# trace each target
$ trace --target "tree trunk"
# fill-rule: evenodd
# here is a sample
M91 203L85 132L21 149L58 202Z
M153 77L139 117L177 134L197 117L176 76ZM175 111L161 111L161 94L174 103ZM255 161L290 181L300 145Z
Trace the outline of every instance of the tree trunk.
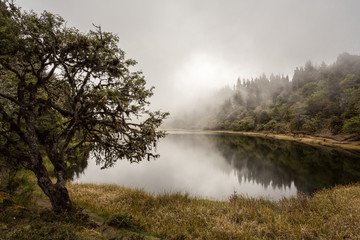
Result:
M69 212L74 210L67 190L66 187L59 183L54 184L50 179L47 171L44 165L43 164L39 164L39 165L32 169L36 176L38 181L38 184L46 195L48 196L51 202L54 211L57 212L62 212L66 211Z
M58 184L54 184L52 188L51 187L49 193L50 191L49 197L53 208L55 212L61 212L65 211L70 212L74 210L66 187L61 186Z

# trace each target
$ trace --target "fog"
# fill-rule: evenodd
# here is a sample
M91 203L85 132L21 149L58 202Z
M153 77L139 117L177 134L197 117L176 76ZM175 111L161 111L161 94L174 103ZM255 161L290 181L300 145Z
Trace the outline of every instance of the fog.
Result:
M104 31L116 32L120 39L120 48L126 52L128 57L138 61L137 69L143 70L149 86L155 86L155 94L151 100L153 109L159 109L173 113L178 109L194 107L199 98L204 100L206 95L221 87L234 85L238 77L249 78L271 73L289 75L290 79L295 68L304 64L307 60L311 60L316 64L334 62L338 54L345 52L360 54L360 13L360 0L337 1L333 0L301 1L289 0L229 1L189 0L154 0L150 1L142 0L117 1L113 0L95 1L80 1L16 0L17 4L26 10L32 9L39 13L44 10L61 15L67 22L68 26L75 27L84 32L94 28L92 24L100 25Z

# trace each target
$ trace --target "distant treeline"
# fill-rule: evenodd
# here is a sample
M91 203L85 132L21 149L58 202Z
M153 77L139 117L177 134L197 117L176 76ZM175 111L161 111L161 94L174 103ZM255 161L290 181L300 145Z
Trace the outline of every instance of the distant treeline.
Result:
M231 97L221 103L214 113L208 113L205 121L203 116L198 116L202 123L202 128L224 130L247 131L271 131L281 133L295 132L336 134L343 133L353 133L360 134L360 56L344 53L339 55L336 62L329 66L324 63L319 66L314 66L309 60L304 67L295 69L292 81L287 77L271 74L269 78L264 75L254 79L239 79L231 91Z

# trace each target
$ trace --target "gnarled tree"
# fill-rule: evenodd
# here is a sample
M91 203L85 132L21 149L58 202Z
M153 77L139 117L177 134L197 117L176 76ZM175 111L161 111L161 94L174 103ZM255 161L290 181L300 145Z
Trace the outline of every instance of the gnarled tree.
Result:
M74 155L79 156L78 152L83 148L90 149L97 162L104 167L112 166L117 160L126 159L135 162L156 157L153 150L159 138L163 137L165 133L156 131L168 113L150 112L147 108L149 103L147 99L152 95L152 89L147 89L145 79L140 72L132 72L128 69L137 62L130 60L126 60L123 51L118 48L118 37L111 33L103 32L99 26L85 35L76 29L66 27L62 18L47 12L38 15L33 12L24 12L8 1L0 1L0 156L13 164L18 164L35 173L39 186L50 199L54 210L59 211L73 209L66 187L67 178L66 174L68 162L76 161ZM43 163L44 158L48 158L54 166L56 182L52 182Z

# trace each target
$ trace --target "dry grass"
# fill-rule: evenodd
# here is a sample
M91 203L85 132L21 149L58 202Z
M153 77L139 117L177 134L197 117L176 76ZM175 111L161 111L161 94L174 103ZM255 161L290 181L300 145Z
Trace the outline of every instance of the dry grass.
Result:
M235 134L233 133L249 136L263 137L275 139L288 141L299 142L310 145L317 145L324 146L341 149L348 150L353 150L360 151L360 146L358 142L346 142L338 141L333 139L321 137L307 136L301 136L291 135L279 134L260 132L245 132L223 131L213 131L215 132L230 133Z
M324 190L317 193L311 198L303 194L291 199L284 199L278 202L272 202L260 199L250 199L235 195L231 196L228 202L218 202L191 198L185 195L177 194L167 194L154 197L142 191L111 185L70 184L69 189L72 199L78 204L103 216L108 217L118 214L128 214L148 231L161 238L170 239L358 239L360 235L360 184L335 188L330 190Z
M360 146L359 142L354 142L340 141L326 137L316 137L308 135L304 135L288 134L278 134L267 132L248 132L240 131L218 130L193 130L171 129L167 129L164 131L177 131L200 132L206 132L223 133L236 134L248 136L261 137L275 139L295 142L299 142L310 145L314 145L323 146L340 149L360 151Z

